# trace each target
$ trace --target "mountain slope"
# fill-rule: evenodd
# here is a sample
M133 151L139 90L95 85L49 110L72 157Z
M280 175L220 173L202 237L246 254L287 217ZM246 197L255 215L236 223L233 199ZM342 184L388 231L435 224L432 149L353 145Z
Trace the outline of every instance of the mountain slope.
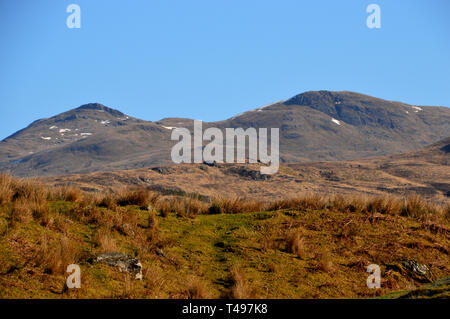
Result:
M411 151L438 141L450 135L450 108L440 107L414 106L398 102L392 102L352 92L313 91L300 94L286 101L279 102L237 115L224 121L204 123L204 128L213 126L221 128L280 127L280 156L283 163L318 161L354 160ZM39 120L0 142L0 170L9 171L18 176L44 176L134 168L171 163L170 151L175 142L170 140L170 134L173 127L186 127L192 130L192 119L172 118L151 122L137 119L97 103L91 103L48 119Z

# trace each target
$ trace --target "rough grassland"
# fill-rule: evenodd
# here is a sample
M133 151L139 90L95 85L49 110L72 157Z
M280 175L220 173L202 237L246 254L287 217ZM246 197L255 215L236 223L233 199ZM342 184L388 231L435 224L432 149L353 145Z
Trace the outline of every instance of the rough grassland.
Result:
M133 205L112 209L75 201L53 200L48 203L48 211L35 209L29 214L9 202L0 206L0 298L363 298L380 296L397 291L411 291L423 284L386 267L405 258L414 259L431 267L435 279L449 277L450 269L448 224L438 225L399 215L340 212L333 210L294 210L290 209L234 214L202 214L189 218L176 213L166 213ZM144 279L139 281L110 267L92 262L95 255L107 251L118 251L139 258L143 266ZM71 263L79 263L82 273L82 289L67 289L65 267ZM380 265L382 273L382 289L368 289L366 285L366 266L373 263Z

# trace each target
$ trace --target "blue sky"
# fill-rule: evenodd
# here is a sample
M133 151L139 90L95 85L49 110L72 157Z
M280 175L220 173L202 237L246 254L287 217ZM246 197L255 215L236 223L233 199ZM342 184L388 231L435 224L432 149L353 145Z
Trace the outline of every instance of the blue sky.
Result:
M208 121L225 119L243 111L283 99L308 90L348 90L419 105L450 105L450 1L442 0L429 1L373 0L368 1L232 0L163 0L119 1L85 0L56 1L48 0L1 0L0 6L0 140L38 119L51 116L89 102L98 102L145 120L158 120L165 117L189 117ZM66 7L73 2L81 7L81 29L69 29L66 25ZM366 25L366 7L373 2L381 7L381 29L369 29Z

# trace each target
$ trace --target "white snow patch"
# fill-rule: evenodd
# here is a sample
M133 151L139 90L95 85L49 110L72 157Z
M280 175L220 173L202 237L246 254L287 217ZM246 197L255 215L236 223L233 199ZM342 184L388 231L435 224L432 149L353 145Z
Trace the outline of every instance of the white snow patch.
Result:
M163 126L163 125L161 126L169 130L176 129L176 127L171 127Z
M90 136L93 134L91 133L80 133L81 136Z
M406 114L410 114L408 113L410 112L406 111L405 110Z
M418 113L419 111L423 111L423 109L419 107L415 106L412 106L412 108L413 108L415 113Z
M50 131L51 130L58 128L57 126L53 126L49 127Z
M60 128L59 133L69 132L72 130L70 129L64 128L66 129L61 129Z
M108 120L104 120L100 122L102 123L101 124L107 125L105 124L110 124L110 121Z
M42 137L41 135L41 139L46 140L51 140L51 137Z
M336 124L339 125L341 125L341 122L340 121L333 118L332 117L331 121Z

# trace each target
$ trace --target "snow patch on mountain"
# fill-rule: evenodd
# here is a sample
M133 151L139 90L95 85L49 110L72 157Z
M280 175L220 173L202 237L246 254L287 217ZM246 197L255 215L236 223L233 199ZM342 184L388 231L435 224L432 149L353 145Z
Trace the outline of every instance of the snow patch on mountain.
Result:
M339 125L341 125L341 122L339 120L332 118L331 121L336 124Z

